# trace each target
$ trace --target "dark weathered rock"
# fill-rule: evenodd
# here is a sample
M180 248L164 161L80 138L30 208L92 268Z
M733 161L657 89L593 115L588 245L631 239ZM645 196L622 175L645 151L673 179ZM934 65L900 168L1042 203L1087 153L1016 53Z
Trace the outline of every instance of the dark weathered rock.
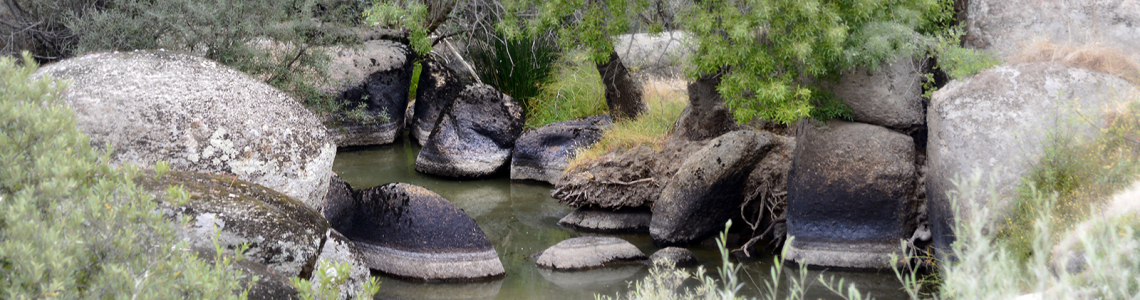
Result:
M996 51L1001 57L1014 57L1021 53L1024 47L1037 38L1050 38L1054 43L1079 45L1084 44L1097 44L1101 47L1113 47L1121 50L1131 57L1134 62L1140 62L1140 22L1140 2L1132 0L1071 1L996 0L969 0L966 13L968 17L963 20L968 34L965 38L966 45Z
M923 67L913 59L904 58L892 63L882 65L875 72L863 67L843 73L837 85L832 88L833 93L852 109L854 121L897 129L910 130L925 124L925 108L923 104Z
M112 164L129 164L149 168L159 161L168 161L172 170L227 174L265 186L300 200L317 210L328 186L336 145L328 140L326 129L312 113L288 95L241 72L199 57L162 51L133 52L93 54L61 61L40 68L35 75L70 80L69 86L63 97L76 113L76 124L95 147L114 150L110 155Z
M734 216L738 215L743 198L742 192L745 181L757 162L764 157L773 146L771 133L745 130L728 133L710 141L705 147L688 157L662 192L660 197L652 207L652 217L650 227L650 234L655 244L660 246L675 245L684 245L699 241L710 236L723 228L724 223Z
M516 141L511 160L511 179L518 180L532 180L545 181L555 185L578 149L589 147L601 139L604 129L609 127L612 123L609 116L593 116L549 124L537 129L524 132Z
M322 206L321 213L328 220L333 228L341 228L340 224L332 223L346 220L341 216L350 215L356 204L355 192L351 186L334 173L329 183L329 187Z
M683 138L692 141L697 141L710 139L741 128L736 123L734 116L727 108L723 106L724 100L716 88L721 79L716 75L705 75L690 83L688 87L689 103L683 111L675 124L675 128L671 136Z
M606 102L612 117L618 120L626 118L635 118L642 112L646 110L646 104L643 102L641 85L633 79L627 67L623 64L621 59L616 52L611 52L608 61L596 64L596 68L601 76L603 85Z
M786 236L786 227L782 226L781 218L785 216L787 208L787 198L788 176L791 169L796 141L794 137L772 135L774 146L756 165L751 172L746 182L743 192L745 196L745 202L742 206L742 216L746 222L753 224L752 235L767 234L760 238L770 241L778 241Z
M874 125L837 121L820 124L813 120L801 120L797 130L798 134L792 170L789 175L787 227L789 236L794 237L785 259L808 265L851 268L883 268L891 265L888 255L899 251L899 240L908 238L915 229L914 218L917 208L914 195L916 175L914 166L915 150L911 137Z
M211 174L172 171L159 178L153 173L147 173L135 178L136 182L156 199L162 212L170 218L184 217L190 220L189 226L177 228L179 237L189 242L193 247L211 249L217 244L227 249L234 249L245 242L250 245L244 256L259 263L269 266L272 272L288 277L294 277L311 272L320 252L320 246L329 225L320 214L297 200L257 184L231 177ZM167 193L167 187L172 185L180 187L191 195L186 203L180 205ZM219 232L215 242L215 229Z
M327 116L325 121L331 135L338 146L382 145L390 143L400 136L404 127L404 115L408 102L408 97L413 69L414 53L404 44L386 40L372 40L364 42L359 48L336 47L329 50L332 60L329 67L329 86L323 88L324 92L335 97L347 110L362 107L366 110L369 120L348 117L343 113Z
M1140 92L1128 82L1114 76L1064 66L1058 63L1032 63L997 67L959 81L953 81L934 93L928 113L929 137L927 147L927 167L926 184L927 204L934 245L944 253L954 239L951 225L955 217L970 218L970 206L987 205L994 220L1004 219L1009 212L1008 199L1013 199L1019 184L1032 165L1038 162L1051 138L1068 139L1089 139L1103 126L1103 109L1116 107ZM985 185L977 194L961 197L972 201L959 203L959 211L954 212L946 193L957 190L951 181L956 177L969 177L981 171ZM998 197L991 199L989 193L991 187Z
M562 218L557 224L567 226L586 231L601 232L644 233L649 233L649 226L651 219L651 213L649 209L644 207L639 208L605 209L586 207L581 207Z
M454 101L469 83L462 80L455 72L436 61L430 59L422 62L420 80L417 86L416 100L413 106L414 113L410 130L410 136L417 140L420 146L424 146L428 140L431 133L438 121L442 111Z
M416 160L416 171L429 174L452 177L478 177L492 174L507 163L515 141L521 133L524 122L523 110L516 100L485 84L475 84L467 87L442 113L439 121Z
M649 257L650 260L653 265L679 267L689 267L696 266L699 264L694 253L688 249L675 247L668 247L659 250Z
M495 250L475 221L447 200L424 188L404 183L393 183L359 191L355 208L340 215L339 219L330 223L337 224L335 228L355 243L364 256L369 268L397 276L423 280L470 280L496 277L504 275L504 270Z
M573 207L587 206L608 209L643 207L649 206L658 199L663 189L672 179L673 175L689 155L702 148L708 142L700 141L691 141L681 138L667 139L661 150L656 150L649 146L642 146L619 153L611 153L604 155L593 161L573 167L569 170L565 171L552 192L552 196L561 202Z
M331 228L326 231L325 238L316 266L321 266L322 264L345 263L349 264L349 270L348 279L339 287L341 292L338 299L353 299L358 292L362 291L365 284L371 277L371 273L365 260L363 254L352 241L345 237L334 229ZM322 287L319 281L311 280L312 287L314 291L318 290Z
M562 241L537 255L537 265L541 267L559 270L574 270L595 268L641 261L647 258L637 247L622 239L613 237L589 237L574 238Z

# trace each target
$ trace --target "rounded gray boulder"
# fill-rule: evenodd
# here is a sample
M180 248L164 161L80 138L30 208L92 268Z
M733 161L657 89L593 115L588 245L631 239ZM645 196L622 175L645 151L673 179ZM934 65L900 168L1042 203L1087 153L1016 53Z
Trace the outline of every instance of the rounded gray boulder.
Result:
M465 213L450 202L433 192L421 187L404 183L392 183L358 191L354 208L338 213L338 219L331 221L335 228L355 243L364 256L369 268L400 277L430 281L475 280L502 276L505 272L496 252L480 227Z
M637 262L647 258L637 247L622 239L613 237L591 237L574 238L562 241L537 255L537 265L541 267L559 270L575 270L595 268L618 264Z
M536 180L556 184L578 149L588 147L601 140L603 131L612 124L609 115L603 115L576 119L548 124L537 129L524 132L516 141L511 160L511 180Z
M645 207L631 208L609 209L589 207L581 207L572 212L559 220L558 225L567 226L586 231L601 232L617 232L640 233L648 233L651 219L651 213L649 209Z
M653 265L677 267L688 267L695 266L699 264L694 253L688 249L675 247L669 247L656 251L649 259Z
M511 150L522 131L524 120L522 108L516 100L484 84L475 84L467 87L442 113L439 121L416 159L416 171L428 174L451 177L479 177L492 174L506 164L510 158Z
M95 147L114 150L110 155L112 164L133 164L148 169L158 161L168 161L173 170L234 175L238 178L262 185L299 200L317 210L327 188L336 147L328 138L326 130L317 117L290 96L246 74L206 59L179 53L156 51L131 52L92 54L65 60L39 68L36 76L46 75L71 82L63 97L75 112L77 125Z
M389 144L402 134L405 124L404 120L413 69L414 54L406 45L386 40L372 40L364 42L359 48L336 47L329 49L331 60L328 71L329 75L328 86L323 88L326 94L332 96L346 109L364 108L366 116L365 120L358 117L351 117L344 111L327 116L325 122L329 129L330 135L338 146L356 146Z

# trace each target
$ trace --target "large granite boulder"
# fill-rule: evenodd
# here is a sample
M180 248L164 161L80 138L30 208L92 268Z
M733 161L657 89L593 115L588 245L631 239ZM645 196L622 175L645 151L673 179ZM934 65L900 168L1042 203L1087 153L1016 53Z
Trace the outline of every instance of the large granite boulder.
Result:
M548 124L537 129L524 132L516 141L511 160L511 180L535 180L548 182L555 185L561 177L563 172L578 150L592 145L601 139L603 131L612 124L609 116L593 116Z
M1105 122L1101 117L1105 111L1120 108L1140 95L1140 91L1124 80L1110 75L1065 66L1058 63L1030 63L1000 66L961 80L953 81L934 93L928 113L927 175L926 182L927 204L934 244L939 250L946 251L954 238L951 225L955 217L968 218L972 206L987 205L994 219L1004 219L1009 213L1009 199L1013 199L1022 180L1032 165L1037 163L1051 139L1090 139ZM988 191L965 197L972 201L959 204L959 211L953 211L947 193L957 190L951 180L973 176L976 172L982 172L987 191L992 188L997 197L991 200Z
M831 120L823 125L813 120L801 120L798 125L797 146L794 151L793 166L789 175L787 228L789 236L795 237L788 249L786 260L816 266L871 269L890 266L889 254L899 252L899 240L910 237L915 228L915 217L918 207L914 194L916 181L915 160L915 146L911 137L882 127L866 124Z
M912 58L905 58L885 64L873 71L862 67L844 73L831 91L853 110L854 121L898 129L907 130L922 126L925 122L925 108L923 104L923 66Z
M421 146L425 145L443 110L451 104L465 88L467 82L462 80L454 71L437 61L429 59L421 62L421 72L416 92L416 100L413 106L413 117L411 121L410 134Z
M596 268L642 261L647 258L637 247L622 239L614 237L591 237L579 237L565 240L537 254L537 265L544 268L559 270L575 270Z
M268 266L273 273L288 277L310 274L321 252L321 246L329 225L319 213L295 199L254 183L228 176L188 172L171 171L161 177L152 172L145 173L135 178L135 182L157 200L161 212L171 219L182 217L189 220L187 226L178 227L178 236L196 248L213 249L216 244L230 250L237 248L240 244L250 244L244 256L254 261ZM188 193L185 200L176 199L166 190L170 186L178 186Z
M349 114L345 111L325 116L324 121L328 127L330 135L338 146L382 145L391 143L403 133L405 112L407 106L415 54L404 44L387 40L370 40L357 47L335 47L328 49L331 59L328 71L329 77L322 91L332 97L347 110L362 108L366 111L364 116Z
M337 219L331 221L335 229L356 243L357 247L363 254L369 268L397 276L421 280L474 280L504 276L504 269L495 250L479 226L467 215L453 204L435 193L421 187L403 183L392 183L359 191L354 206L339 213Z
M326 129L312 113L287 94L238 71L199 57L164 51L140 51L134 52L91 54L62 61L39 68L36 75L68 80L70 84L63 97L76 113L76 124L93 146L114 151L110 155L112 164L130 164L148 168L160 160L170 162L172 170L227 174L259 184L295 198L316 209L326 192L337 145L327 139Z
M442 113L439 121L416 159L416 171L429 174L451 177L478 177L492 174L507 163L516 140L521 133L525 121L522 108L516 100L485 84L475 84L467 87Z
M743 196L742 192L745 181L758 161L763 158L774 145L772 134L765 132L742 130L728 133L710 141L705 147L688 157L662 192L660 197L652 207L652 217L650 225L650 235L657 246L684 245L699 241L714 234L723 228L724 223L734 216L739 215Z
M969 0L967 10L967 17L964 21L967 31L966 44L978 48L991 49L1004 57L1013 57L1021 53L1023 47L1036 38L1047 38L1056 43L1071 45L1096 44L1103 46L1112 47L1125 51L1136 63L1140 63L1140 23L1140 1L1132 0L1109 0L1087 1L1057 0Z
M651 211L645 207L612 209L607 209L588 207L580 207L558 221L558 225L566 226L585 231L597 232L644 233L648 233L651 219Z
M631 75L642 80L653 78L677 78L683 76L683 65L694 50L686 44L690 41L689 33L681 31L668 31L655 34L643 33L619 35L615 37L616 42L613 48L626 66L630 68Z

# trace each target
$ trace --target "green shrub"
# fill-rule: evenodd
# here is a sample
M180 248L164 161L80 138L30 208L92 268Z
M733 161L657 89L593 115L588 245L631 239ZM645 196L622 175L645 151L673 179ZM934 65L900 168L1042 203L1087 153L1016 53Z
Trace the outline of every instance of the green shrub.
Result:
M475 40L469 48L471 60L477 74L483 82L518 100L524 106L524 110L528 113L527 118L531 117L530 113L535 110L529 107L532 100L541 93L543 84L548 82L556 69L558 58L558 50L553 41L543 37L521 36L514 38L508 38L501 35L488 37L486 42Z
M608 113L608 108L605 102L603 89L600 76L596 68L583 51L574 51L563 56L550 80L541 86L539 95L528 99L527 107L526 128L537 128L550 123L584 117L604 114Z
M292 278L289 284L300 292L299 297L303 300L320 300L339 299L342 294L341 287L349 280L351 265L345 262L338 263L332 262L323 259L318 262L317 269L312 276L316 277L311 281L299 278ZM368 281L362 286L362 290L355 293L355 299L361 300L372 299L374 294L379 290L379 281L374 277L370 277Z
M73 113L58 98L66 83L28 77L36 67L30 56L25 54L23 67L10 57L0 57L0 297L11 299L46 298L76 299L145 298L211 299L239 298L241 273L230 268L228 259L218 259L212 266L197 258L184 242L179 242L170 221L163 218L156 210L156 203L134 184L130 178L139 173L134 167L111 168L105 162L108 158L99 154L88 145L88 139L76 129Z

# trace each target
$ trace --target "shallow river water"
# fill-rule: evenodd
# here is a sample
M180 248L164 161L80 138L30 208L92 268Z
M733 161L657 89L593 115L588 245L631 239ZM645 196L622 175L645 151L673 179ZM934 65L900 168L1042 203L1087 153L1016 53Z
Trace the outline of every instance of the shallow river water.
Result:
M443 196L473 217L496 249L506 270L505 278L479 283L431 283L411 282L379 275L382 287L375 299L594 299L594 294L613 295L630 290L630 283L649 274L646 266L638 265L578 272L555 272L538 268L530 256L568 238L597 234L577 231L557 225L558 220L573 210L550 197L551 185L543 183L510 181L506 174L480 180L459 180L420 174L413 170L419 146L404 138L391 145L374 147L342 148L337 155L332 169L356 190L393 182L404 182L424 187ZM825 275L853 282L864 292L878 299L905 299L893 274L860 272L824 271ZM772 261L772 255L762 255L754 259L740 260L744 267L740 277L743 283L742 294L755 297L768 276ZM715 248L707 245L690 247L704 267L714 273L722 260ZM604 234L622 238L632 243L649 256L657 250L647 234ZM808 290L808 299L828 299L836 297L813 280L820 271L809 271L809 282L814 283ZM785 267L784 274L794 274L796 269Z

